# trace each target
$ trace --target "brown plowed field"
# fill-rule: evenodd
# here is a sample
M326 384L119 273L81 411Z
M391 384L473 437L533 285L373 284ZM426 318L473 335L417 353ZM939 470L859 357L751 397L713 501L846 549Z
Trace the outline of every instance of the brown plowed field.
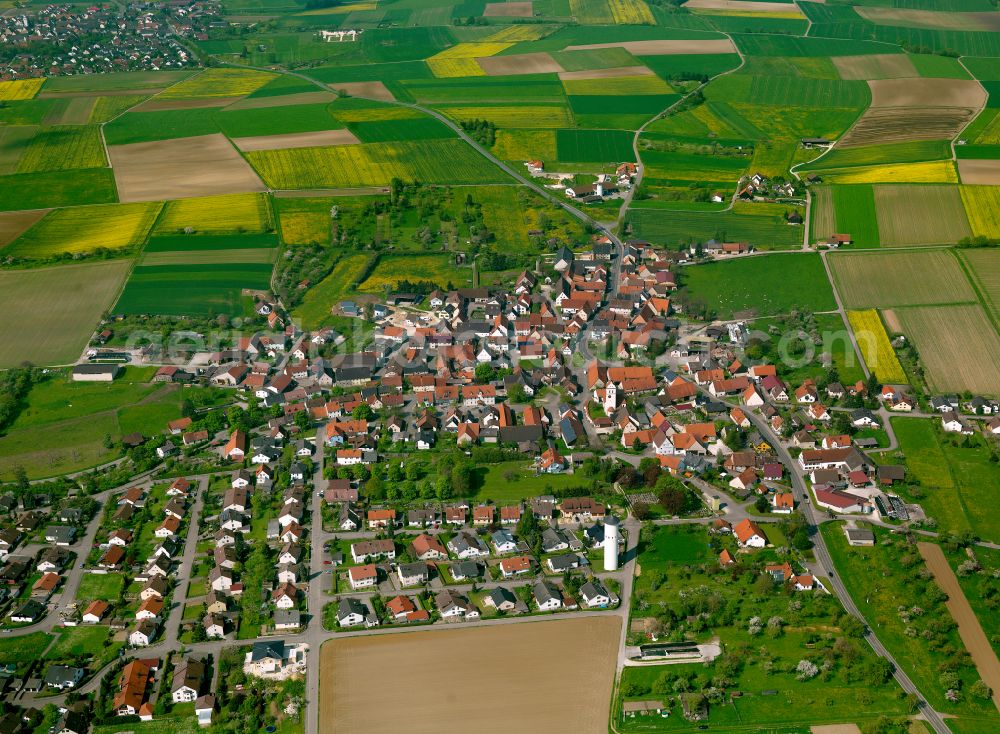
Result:
M473 628L429 629L406 633L368 636L328 641L320 650L320 734L441 734L445 732L474 731L478 734L509 734L513 732L573 732L577 734L606 734L621 624L616 616L595 616L555 621L543 621Z
M922 79L886 79L869 81L872 97L871 107L922 107L926 106L979 108L985 102L986 92L976 80L941 79Z
M958 164L958 170L962 183L973 185L1000 185L1000 160L992 159L981 160L977 159L959 159Z
M46 215L51 210L44 209L39 210L8 212L0 213L0 247L4 247L12 242Z
M243 152L297 148L359 144L360 142L350 130L344 129L334 129L314 132L295 133L239 138L234 138L233 143Z
M488 76L501 76L550 73L561 73L564 69L547 53L540 52L506 56L481 57L476 61Z
M483 15L486 17L533 17L533 3L529 1L520 1L518 2L499 2L487 3Z
M837 147L857 147L885 143L924 140L952 139L976 115L976 110L969 108L943 108L939 107L891 108L871 108L865 112L855 125L840 140Z
M120 200L124 202L147 201L205 196L217 194L265 191L266 187L250 166L222 134L215 134L188 138L114 146L107 148L112 163Z
M958 627L960 636L968 651L982 680L993 692L993 702L1000 711L1000 662L972 609L962 589L954 572L941 549L937 544L922 542L917 544L920 553L939 586L948 596L947 606Z
M832 60L843 80L871 80L920 77L909 57L905 54L875 54L864 56L851 56L833 57Z

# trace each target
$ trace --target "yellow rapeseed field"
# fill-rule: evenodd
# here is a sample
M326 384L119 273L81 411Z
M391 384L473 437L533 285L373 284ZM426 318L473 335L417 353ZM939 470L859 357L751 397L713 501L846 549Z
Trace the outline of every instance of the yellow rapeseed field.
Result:
M155 233L166 233L180 231L189 227L199 232L223 233L228 232L262 232L273 229L273 224L268 195L260 193L243 193L172 201L167 203L165 210L157 223Z
M276 74L249 69L221 68L210 68L167 89L158 96L162 98L177 99L218 97L231 97L248 95L266 84L277 76Z
M861 311L848 311L848 317L863 357L870 370L874 372L880 382L890 384L902 384L907 382L907 378L890 342L877 310L870 309Z
M6 249L5 253L21 257L42 258L66 252L72 253L89 252L101 248L114 250L138 244L144 241L162 206L161 202L145 202L141 203L84 206L55 210Z
M443 78L471 76L483 76L486 74L475 61L476 58L493 56L515 44L507 42L470 42L460 43L427 59L427 63L436 77Z
M477 76L486 76L485 72L473 58L465 58L435 59L427 59L427 63L435 77L442 78L472 77Z
M44 77L39 79L33 79L12 81L0 82L0 101L12 101L32 99L38 93L45 81Z
M824 182L844 184L851 183L958 183L958 178L953 161L937 161L931 162L875 166L864 168L834 169L823 173Z
M502 159L512 161L547 160L555 160L557 157L555 132L551 130L498 130L493 153Z
M607 0L611 14L616 24L636 24L655 25L656 22L649 8L643 0Z
M331 7L308 10L297 15L308 16L321 15L348 14L354 12L359 12L372 11L377 9L377 2L355 2Z
M959 189L973 235L978 236L985 236L992 239L1000 238L1000 187L990 186L971 186L963 185Z
M549 28L542 25L532 25L520 24L518 25L511 25L484 38L483 42L519 42L539 40L549 34Z
M573 126L567 110L564 106L523 106L511 105L507 106L473 107L469 106L447 107L439 107L441 112L456 121L480 119L487 119L502 128L560 128Z

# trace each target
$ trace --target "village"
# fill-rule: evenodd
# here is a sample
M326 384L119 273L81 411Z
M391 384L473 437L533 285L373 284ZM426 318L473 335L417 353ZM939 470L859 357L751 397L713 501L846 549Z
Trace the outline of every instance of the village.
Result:
M746 360L747 321L693 323L672 304L689 252L663 250L597 233L586 248L558 250L541 272L522 271L509 291L481 287L394 296L363 311L351 302L338 303L337 311L374 328L359 352L335 353L345 336L330 329L302 332L275 301L259 298L256 311L269 327L210 353L184 351L182 364L160 364L153 383L210 386L232 393L231 407L175 417L156 435L125 435L126 457L152 467L124 485L87 496L57 483L51 493L27 488L0 498L6 519L0 539L4 634L20 636L63 630L107 629L107 641L90 657L49 655L44 662L8 666L0 678L6 698L27 711L67 699L67 692L107 691L109 699L90 709L84 701L63 707L58 731L84 733L89 720L118 716L154 720L175 705L193 704L190 715L206 726L240 699L218 691L223 669L258 678L295 711L301 698L285 689L305 674L307 690L316 685L315 653L329 636L377 634L395 627L504 622L546 614L627 614L639 528L651 523L712 521L712 530L728 538L716 561L724 569L772 545L770 528L793 516L847 518L846 536L853 547L875 543L872 525L893 528L923 519L923 510L896 492L908 480L905 467L874 458L891 415L935 415L946 433L1000 437L1000 407L991 398L939 396L922 405L902 388L868 379L844 386L835 376L788 385L778 364ZM116 325L113 318L100 327L71 380L113 383L133 364L164 358L163 352L103 348ZM826 593L838 582L818 557L764 565L761 571L796 592ZM722 247L711 258L738 254Z

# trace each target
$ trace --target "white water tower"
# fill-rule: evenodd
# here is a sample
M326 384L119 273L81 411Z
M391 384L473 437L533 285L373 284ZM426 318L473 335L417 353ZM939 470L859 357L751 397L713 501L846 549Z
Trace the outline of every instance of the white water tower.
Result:
M605 519L604 526L604 538L603 542L604 552L604 571L618 571L619 519L613 516L609 516Z

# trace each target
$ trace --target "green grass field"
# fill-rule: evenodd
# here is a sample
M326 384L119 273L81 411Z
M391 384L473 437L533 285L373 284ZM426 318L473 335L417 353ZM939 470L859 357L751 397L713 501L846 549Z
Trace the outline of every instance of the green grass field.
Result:
M964 653L964 647L942 600L931 601L926 591L934 581L920 573L925 566L917 551L902 538L893 538L885 529L875 528L878 543L873 547L849 547L840 523L825 523L820 528L839 574L855 603L871 625L877 629L880 641L887 647L934 708L943 713L988 718L1000 723L992 703L987 704L970 696L957 703L945 701L945 690L939 680L939 666ZM971 665L959 665L956 670L964 685L969 685L978 678ZM906 618L897 611L915 606L922 610L920 615ZM907 634L907 627L915 628L916 634ZM928 632L926 639L921 633L925 628Z
M83 574L77 594L78 601L86 601L101 600L112 602L118 599L124 587L124 578L121 574L113 573L106 574Z
M811 311L827 311L837 308L820 256L812 254L774 254L686 267L682 271L684 286L689 297L705 304L721 318L732 318L735 312L753 310L760 316L783 314L795 308Z
M430 183L473 184L504 181L505 176L463 142L456 140L430 140L421 142L378 143L321 148L307 148L247 153L246 157L268 185L283 189L367 187L388 185L393 178Z
M629 210L629 219L636 235L659 245L671 245L702 242L712 239L719 241L746 241L760 249L778 249L800 247L804 236L802 227L787 225L782 212L794 211L796 207L786 207L779 205L754 204L741 209L722 212L679 211L634 207Z
M271 263L207 263L203 264L167 264L136 267L113 309L116 314L142 314L208 316L220 315L239 316L244 314L244 302L241 296L243 289L266 290L270 288Z
M985 540L1000 542L1000 526L990 509L990 504L1000 486L994 464L990 460L990 451L980 438L965 446L962 438L953 439L942 434L938 421L934 419L894 418L892 423L910 475L919 482L919 491L922 496L916 499L924 508L927 515L934 518L942 531L958 533L969 530Z
M114 175L108 167L84 170L60 171L0 176L0 211L8 211L78 205L109 203L117 200Z
M303 328L310 329L320 326L331 316L332 308L350 292L350 287L363 273L371 256L360 253L344 255L336 264L330 274L307 292L302 302L293 312L296 319L301 320Z
M475 500L480 502L491 500L496 504L514 503L537 495L548 494L556 489L574 486L583 486L587 481L583 478L568 474L551 475L543 474L536 474L530 466L530 461L512 461L477 467L473 485L476 489Z
M0 350L0 367L14 367L27 360L40 365L65 364L76 360L81 354L101 316L116 296L129 270L129 261L117 260L88 264L70 265L22 270L7 269L0 273L0 303L6 316L0 328L3 346ZM51 296L59 293L58 300Z
M854 242L861 246L867 247L878 246L880 241L872 184L854 184L852 185L838 185L831 188L837 228L837 233L850 234Z

